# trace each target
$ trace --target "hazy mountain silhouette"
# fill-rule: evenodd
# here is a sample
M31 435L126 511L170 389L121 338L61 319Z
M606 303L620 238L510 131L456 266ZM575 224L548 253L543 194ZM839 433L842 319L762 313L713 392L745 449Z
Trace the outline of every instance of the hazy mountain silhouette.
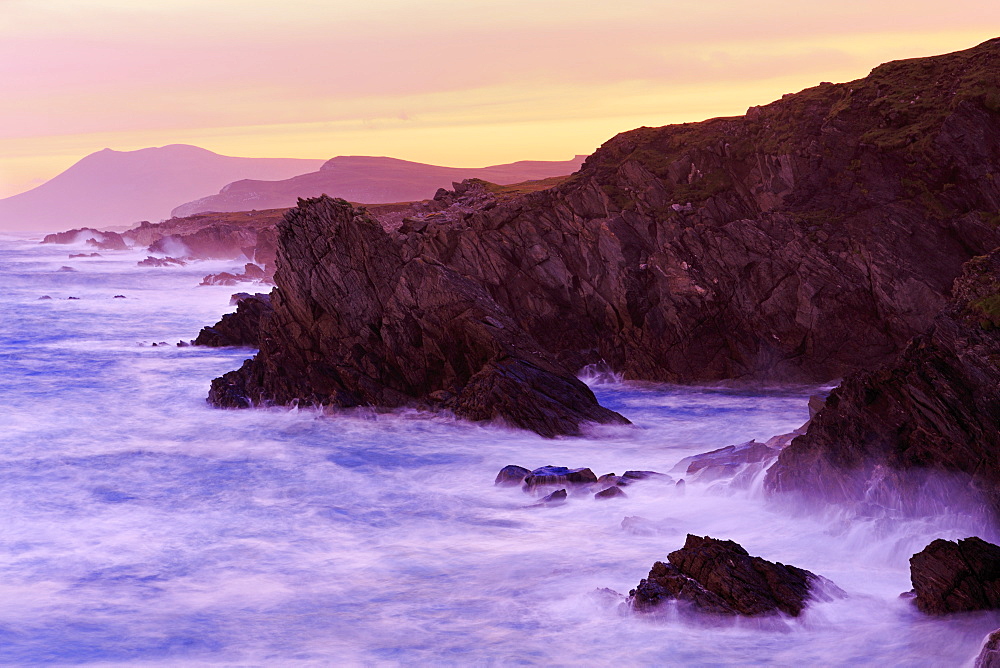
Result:
M174 206L241 178L280 179L312 170L323 164L322 160L228 157L191 145L170 145L123 152L107 149L88 155L51 180L29 191L0 200L0 230L20 232L40 232L87 226L103 228L110 226L133 224L141 220L157 221L169 217Z
M436 166L385 157L341 156L327 161L318 171L281 180L243 180L228 184L217 194L189 202L174 209L173 216L186 216L207 211L226 212L295 206L298 198L313 197L325 194L358 203L375 204L420 200L432 197L437 189L467 178L477 178L503 185L569 174L578 170L586 156L579 156L567 161L525 161L480 168L457 168Z

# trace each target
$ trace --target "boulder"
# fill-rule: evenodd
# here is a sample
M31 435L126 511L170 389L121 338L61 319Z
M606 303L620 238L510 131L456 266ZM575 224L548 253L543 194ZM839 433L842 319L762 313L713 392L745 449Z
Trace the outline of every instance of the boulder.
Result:
M590 468L580 468L572 469L565 467L549 465L532 470L525 478L523 482L526 489L530 490L536 487L547 485L580 484L597 483L597 477Z
M616 498L627 498L627 495L620 486L615 485L615 486L608 487L598 492L594 496L595 500L606 500Z
M940 614L1000 608L1000 547L976 537L971 537L956 542L936 539L910 559L911 580L916 594L914 601L918 609L928 614Z
M567 499L568 494L566 489L560 489L555 491L554 491L542 498L536 505L547 505L564 503Z
M493 484L503 486L509 486L520 485L526 477L531 473L528 469L514 465L509 465L500 470Z
M665 602L676 600L684 606L703 613L752 616L782 614L798 616L811 598L825 599L843 593L827 580L803 569L767 561L759 557L752 557L736 542L689 535L683 548L668 555L668 563L656 562L648 575L629 595L632 608L641 612L652 611Z

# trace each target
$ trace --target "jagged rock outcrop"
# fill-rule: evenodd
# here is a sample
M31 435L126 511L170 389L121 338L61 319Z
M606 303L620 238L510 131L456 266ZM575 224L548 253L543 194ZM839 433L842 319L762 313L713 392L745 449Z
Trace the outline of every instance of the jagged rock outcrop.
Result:
M625 132L603 145L574 177L550 189L510 198L488 184L470 182L435 199L446 208L408 217L391 234L375 228L365 216L324 198L305 201L279 225L277 314L287 333L270 332L259 359L216 384L211 396L224 404L233 393L259 400L403 405L417 397L477 419L502 416L544 397L541 414L514 422L530 428L546 423L548 407L586 397L567 371L603 361L629 378L689 382L720 380L826 381L886 360L930 324L965 261L1000 244L995 212L1000 209L1000 93L1000 39L962 53L883 65L865 79L841 85L824 84L732 118ZM566 433L585 417L584 412L545 432Z
M956 542L939 539L933 541L920 552L910 558L911 580L916 594L914 601L918 609L928 614L940 614L1000 608L1000 547L976 537L971 537Z
M274 314L262 331L260 353L239 370L214 381L209 400L223 407L270 401L344 406L373 405L393 407L419 405L452 410L456 415L474 420L499 420L549 436L578 433L582 422L627 422L621 416L600 406L589 389L552 358L476 283L427 256L412 256L369 215L343 201L324 197L302 201L281 223L276 280L279 287L273 294Z
M268 278L266 271L261 267L253 263L246 263L243 272L238 274L234 274L229 272L222 272L205 276L199 285L221 285L232 286L242 282L266 282Z
M898 358L873 370L849 376L829 396L823 409L812 420L807 431L782 452L765 482L771 490L804 491L830 501L860 501L913 511L934 503L960 503L959 493L967 493L966 502L982 496L1000 513L1000 467L996 464L1000 448L1000 249L966 263L962 276L955 282L953 299L935 320L931 330L915 338Z
M656 562L648 575L629 595L629 602L634 610L645 612L654 610L665 602L674 600L699 612L716 614L756 616L780 613L798 617L811 598L827 599L842 592L831 582L806 570L750 556L740 545L732 541L688 535L684 547L668 554L668 563Z
M220 321L213 326L203 328L192 344L212 347L235 346L257 347L261 331L274 312L269 294L258 293L253 295L245 295L238 299L236 313L223 315Z

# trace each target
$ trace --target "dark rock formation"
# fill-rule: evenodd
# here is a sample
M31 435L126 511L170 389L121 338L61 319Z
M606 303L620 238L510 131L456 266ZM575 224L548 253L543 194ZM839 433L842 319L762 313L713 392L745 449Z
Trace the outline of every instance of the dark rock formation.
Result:
M566 489L559 489L542 498L535 506L543 505L560 504L566 502L568 495Z
M656 561L647 577L629 595L633 610L650 611L666 601L676 600L700 612L717 614L754 616L781 613L797 617L811 598L825 598L840 591L832 583L806 570L767 561L759 557L752 557L736 542L689 535L683 548L668 555L668 564Z
M85 227L68 230L63 232L47 234L42 240L41 244L70 244L85 241L89 238L96 238L104 234L100 231L92 228Z
M932 503L957 504L959 491L976 497L982 492L993 509L1000 511L1000 467L996 464L1000 446L1000 250L968 262L953 289L953 298L926 334L916 337L898 358L873 370L849 376L828 398L823 409L812 419L807 432L784 450L768 474L767 487L777 491L799 490L833 501L864 501L915 512Z
M759 462L776 455L778 452L765 444L752 440L741 444L728 446L708 452L684 458L678 464L674 469L689 474L693 474L706 469L718 469L720 474L731 473L745 464Z
M205 276L200 285L235 285L241 282L262 282L268 280L268 276L265 270L261 267L253 263L246 263L243 273L235 274L224 272Z
M75 272L78 270L74 268L67 266L62 266L57 270L60 272Z
M622 133L602 146L572 178L553 188L514 197L479 181L436 197L447 208L407 217L393 234L387 233L362 211L326 198L303 201L279 226L276 315L257 360L216 382L211 397L222 405L232 393L259 401L444 407L471 419L498 419L548 435L577 432L581 422L614 420L571 375L585 365L604 362L631 378L689 382L728 379L824 381L883 362L929 325L965 260L1000 245L1000 231L993 222L1000 207L1000 179L991 178L1000 159L1000 123L994 83L1000 78L1000 39L965 52L883 65L862 80L840 85L825 84L748 111L746 116Z
M626 498L627 494L622 490L620 486L610 486L594 494L595 500L605 500L615 498Z
M579 484L597 483L597 477L590 468L580 468L572 469L565 467L548 465L533 470L523 481L525 488L530 489L540 486L548 485Z
M92 238L87 240L87 244L94 246L101 250L111 251L122 250L128 250L130 247L123 236L116 232L104 231L99 238Z
M100 253L93 252L91 253L86 253L70 254L68 255L69 259L80 258L85 258L102 257Z
M980 653L974 663L974 668L1000 668L1000 628L988 636Z
M494 483L495 485L510 486L520 485L527 476L531 473L528 469L514 465L507 465L498 474Z
M168 256L163 258L149 256L143 260L137 262L137 266L148 267L159 267L180 266L184 266L188 263L182 260Z
M235 313L223 315L222 319L212 327L204 327L192 344L211 347L238 346L258 347L260 331L273 314L270 295L261 293L245 296L237 302L237 309Z
M241 369L214 381L209 400L219 405L233 405L232 396L249 398L252 403L298 401L309 404L401 406L416 405L449 409L458 416L474 420L498 420L545 435L576 434L584 422L627 422L621 416L600 406L591 391L542 347L477 283L426 255L413 255L362 210L356 210L344 201L321 198L302 202L289 212L281 226L274 301L275 314L262 334L260 353Z
M971 537L955 542L937 539L910 559L911 580L916 594L914 601L918 609L926 613L939 614L1000 608L1000 547L975 537Z
M240 226L224 224L211 224L186 234L171 234L163 237L149 245L149 252L158 253L176 253L178 248L186 248L185 256L201 259L232 259L242 256L245 248L252 248L256 245L257 234L255 230Z

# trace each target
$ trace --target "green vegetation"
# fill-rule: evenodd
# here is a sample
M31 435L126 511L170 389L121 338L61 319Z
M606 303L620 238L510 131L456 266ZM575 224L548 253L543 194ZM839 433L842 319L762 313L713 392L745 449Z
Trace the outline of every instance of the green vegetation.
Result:
M986 330L1000 328L1000 290L998 292L971 302L968 306L978 313L980 327Z

